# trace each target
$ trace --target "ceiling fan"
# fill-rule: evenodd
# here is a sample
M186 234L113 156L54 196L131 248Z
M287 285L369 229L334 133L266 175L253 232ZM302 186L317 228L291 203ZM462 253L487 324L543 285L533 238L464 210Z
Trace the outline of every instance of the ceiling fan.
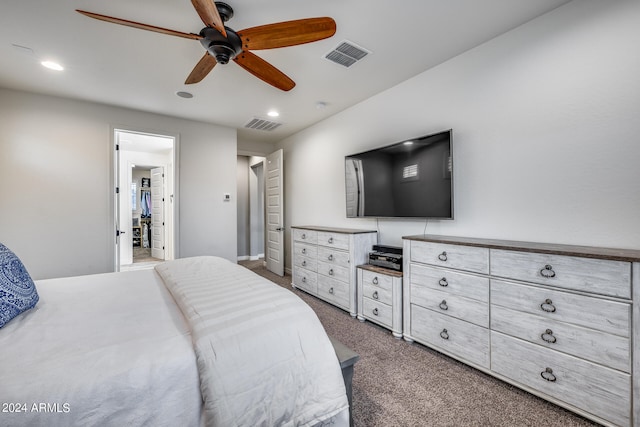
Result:
M186 79L185 84L199 83L217 64L227 64L231 59L247 71L269 84L284 91L289 91L295 86L295 82L268 62L251 52L253 50L270 49L298 45L317 41L334 36L336 29L336 22L331 18L325 17L302 19L264 25L245 29L237 32L224 25L234 14L233 9L227 3L210 0L191 0L196 11L206 26L198 34L181 32L118 18L98 14L82 10L75 10L86 16L105 21L131 27L200 41L206 52Z

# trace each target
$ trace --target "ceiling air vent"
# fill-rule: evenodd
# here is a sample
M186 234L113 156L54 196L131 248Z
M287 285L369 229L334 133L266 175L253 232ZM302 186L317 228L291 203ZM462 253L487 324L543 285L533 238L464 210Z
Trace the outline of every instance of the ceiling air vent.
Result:
M255 117L249 121L243 126L246 128L267 131L271 131L277 128L283 124L272 121Z
M325 59L346 67L349 67L362 59L371 52L346 40L342 42L334 49L325 55Z

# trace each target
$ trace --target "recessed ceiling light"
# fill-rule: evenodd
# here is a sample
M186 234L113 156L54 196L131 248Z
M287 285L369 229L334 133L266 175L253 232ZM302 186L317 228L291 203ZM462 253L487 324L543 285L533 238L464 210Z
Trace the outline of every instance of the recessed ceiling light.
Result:
M42 65L45 67L53 70L60 71L64 70L64 67L63 67L58 63L51 61L42 61L41 64Z
M188 99L193 98L193 94L189 92L183 91L179 91L175 93L177 94L176 95L183 98Z
M406 141L402 144L407 145L412 145L415 143L412 141Z
M268 112L268 116L273 117L278 117L279 115L278 111L272 110Z

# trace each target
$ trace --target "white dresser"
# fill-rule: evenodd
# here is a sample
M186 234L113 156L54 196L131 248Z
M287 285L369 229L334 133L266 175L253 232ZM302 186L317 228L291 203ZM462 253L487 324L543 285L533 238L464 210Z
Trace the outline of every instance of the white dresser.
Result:
M392 331L393 337L402 338L402 272L392 270L372 265L358 265L357 294L358 302L357 306L358 320L362 321L369 320Z
M640 251L439 236L420 236L404 237L403 332L405 339L421 343L604 425L629 426L640 425Z
M293 226L292 231L292 270L293 286L316 296L349 312L355 318L357 314L357 301L356 297L357 285L356 266L367 262L369 253L377 242L377 231L311 226Z

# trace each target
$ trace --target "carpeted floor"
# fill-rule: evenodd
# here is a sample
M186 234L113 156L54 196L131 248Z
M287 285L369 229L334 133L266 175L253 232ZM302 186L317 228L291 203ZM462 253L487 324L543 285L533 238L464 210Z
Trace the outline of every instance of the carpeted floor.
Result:
M369 322L359 322L344 311L308 294L292 288L290 276L280 277L266 270L260 260L239 263L279 285L291 290L314 309L328 334L360 354L360 360L355 366L353 385L353 411L354 423L357 427L390 426L500 426L511 427L526 426L565 427L598 425L419 344L393 338L390 332Z

